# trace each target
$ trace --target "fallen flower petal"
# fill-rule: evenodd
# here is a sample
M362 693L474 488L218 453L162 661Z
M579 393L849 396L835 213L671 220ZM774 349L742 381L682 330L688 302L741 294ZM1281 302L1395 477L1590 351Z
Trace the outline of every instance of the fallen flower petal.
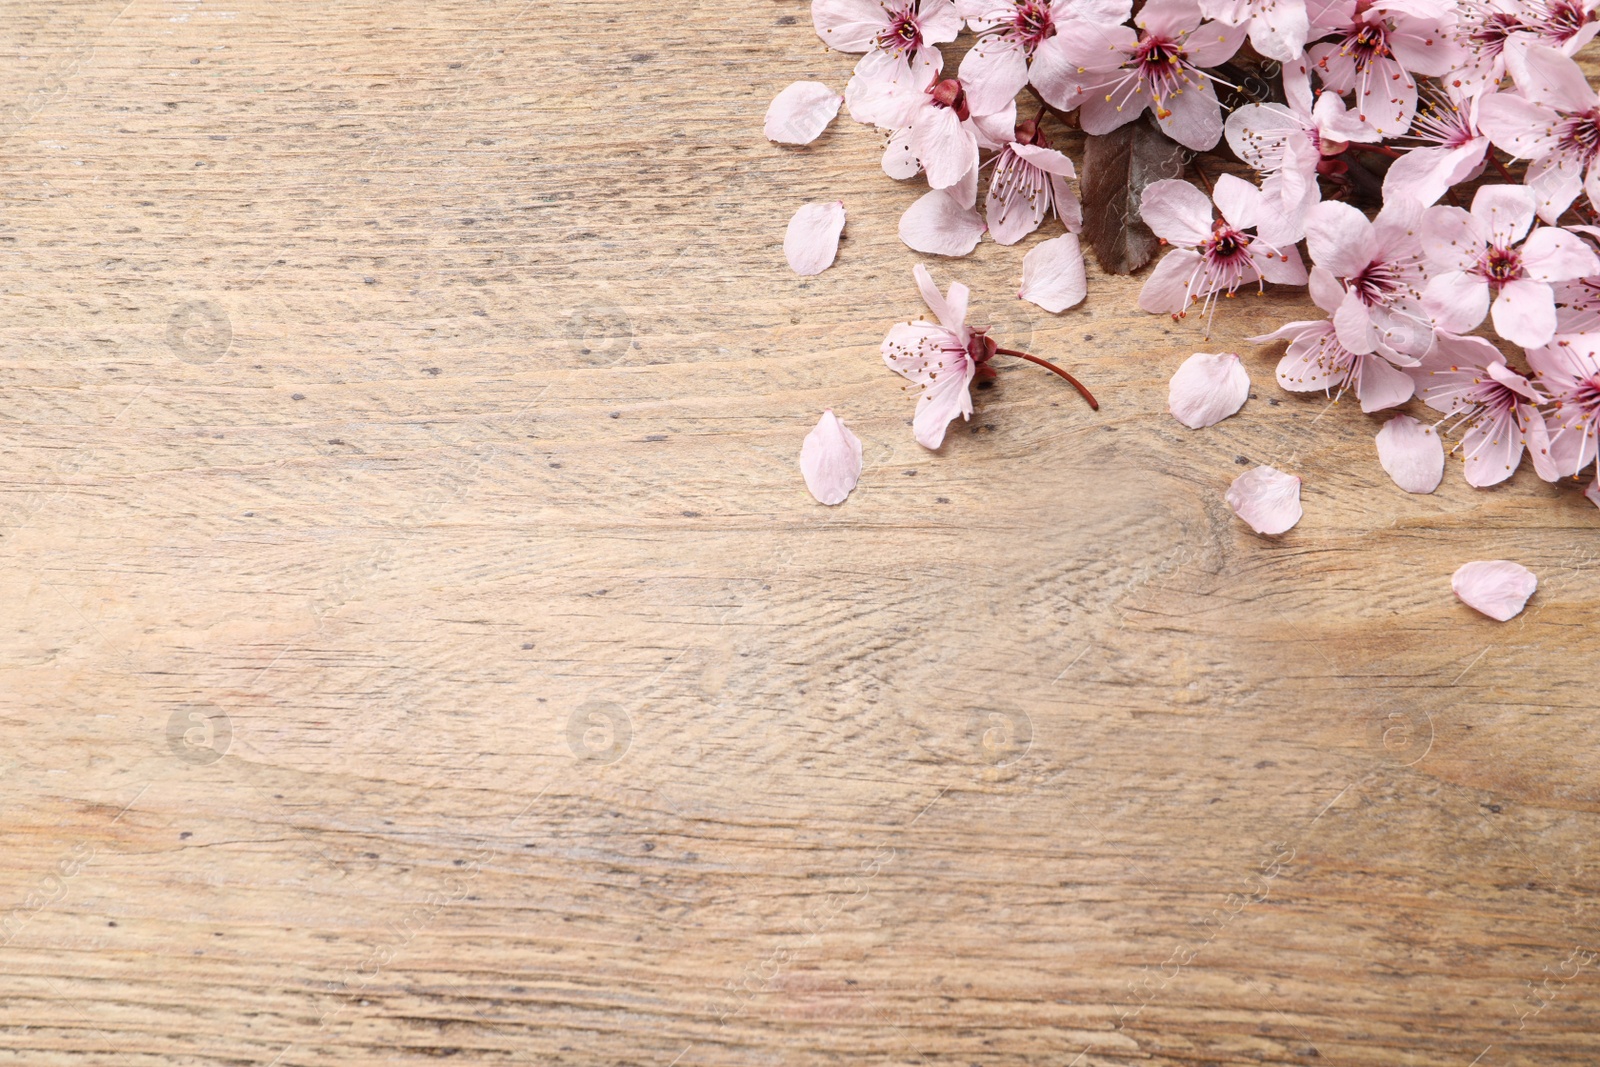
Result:
M1292 528L1303 515L1300 499L1301 480L1296 476L1283 473L1270 466L1262 465L1242 474L1234 480L1225 497L1232 510L1258 534L1278 535Z
M837 114L844 97L820 82L803 81L791 84L777 95L770 104L765 118L764 131L766 137L775 142L793 144L808 144L817 138Z
M799 275L808 276L819 274L833 264L836 257L840 234L846 222L846 213L842 200L826 203L804 204L789 221L784 244L785 256L792 269Z
M820 503L831 506L842 503L856 486L862 469L862 442L828 409L806 437L800 455L800 467L808 489Z
M1181 365L1172 377L1169 388L1169 410L1178 421L1187 427L1196 429L1211 426L1238 412L1249 395L1250 381L1239 357L1233 353L1194 353Z
M964 256L973 250L987 227L975 207L965 206L946 190L935 189L918 199L903 215L899 225L899 235L907 246L920 252L953 257Z
M1409 493L1422 494L1432 493L1440 484L1445 464L1444 450L1438 434L1431 427L1409 416L1398 415L1388 421L1376 436L1376 445L1382 467L1400 488Z
M1085 266L1078 236L1069 233L1040 243L1025 255L1019 297L1053 313L1058 313L1081 302L1087 294Z
M1452 588L1456 596L1464 603L1488 617L1505 622L1519 614L1537 587L1537 578L1530 570L1514 562L1502 560L1468 562L1458 569L1452 577Z

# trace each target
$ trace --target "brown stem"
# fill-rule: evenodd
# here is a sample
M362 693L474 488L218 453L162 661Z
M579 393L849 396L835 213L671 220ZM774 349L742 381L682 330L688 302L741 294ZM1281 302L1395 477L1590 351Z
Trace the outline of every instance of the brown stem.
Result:
M1499 159L1491 147L1486 154L1488 158L1505 181L1512 184L1517 184L1517 180L1511 175L1506 167Z
M1365 144L1360 142L1347 142L1347 148L1386 156L1393 159L1398 159L1404 154L1392 148L1386 146Z
M1048 361L1024 352L1003 348L997 348L995 353L1023 359L1052 371L1063 378L1075 387L1085 399L1094 411L1100 410L1098 402L1088 389L1072 375L1054 364Z

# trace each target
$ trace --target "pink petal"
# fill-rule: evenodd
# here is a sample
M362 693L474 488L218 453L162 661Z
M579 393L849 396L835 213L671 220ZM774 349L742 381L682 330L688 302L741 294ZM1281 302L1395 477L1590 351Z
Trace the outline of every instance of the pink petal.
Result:
M1319 203L1307 212L1305 224L1307 247L1314 262L1340 277L1353 277L1369 265L1377 255L1378 249L1372 223L1356 208L1342 202L1326 201Z
M1549 343L1553 336L1557 322L1553 292L1548 284L1526 278L1520 278L1506 284L1493 302L1491 316L1495 330L1502 338L1524 347L1538 347Z
M970 384L976 370L976 365L967 360L964 375L943 374L925 388L918 402L913 421L914 438L928 449L937 449L941 446L948 423L958 417L969 418L973 410L970 392Z
M935 189L918 199L903 215L899 225L899 235L906 245L917 251L946 256L963 256L972 251L985 231L985 222L974 208L964 207L944 190Z
M1196 151L1209 151L1222 140L1223 126L1220 106L1210 80L1204 77L1194 76L1183 90L1169 94L1165 100L1166 116L1162 117L1159 108L1156 113L1158 125L1166 135L1181 144Z
M812 8L813 24L818 36L826 45L839 51L855 53L864 52L873 47L879 35L889 28L889 21L883 7L873 0L813 0Z
M808 144L818 137L837 114L844 97L821 83L804 81L791 84L774 98L767 111L764 129L766 137L774 142L794 144Z
M1040 243L1024 256L1022 281L1018 296L1054 313L1058 313L1081 302L1086 294L1086 274L1082 252L1077 235L1070 233Z
M1177 248L1192 248L1201 244L1211 235L1213 214L1210 198L1193 185L1180 179L1162 179L1148 185L1141 194L1140 214L1146 225L1158 236Z
M1169 410L1180 423L1194 429L1211 426L1238 412L1249 395L1250 381L1239 357L1233 353L1194 353L1180 366L1171 379L1169 389Z
M1444 451L1438 434L1429 426L1409 416L1399 415L1389 420L1376 436L1376 443L1381 465L1399 487L1409 493L1421 494L1432 493L1441 482L1445 461Z
M842 201L803 205L790 220L784 243L784 251L789 264L796 273L803 276L816 275L831 266L836 256L840 234L846 222L846 212Z
M1237 515L1259 534L1278 535L1293 527L1303 515L1300 499L1300 479L1263 464L1244 473L1234 480L1224 498Z
M1520 250L1524 267L1529 277L1542 282L1562 281L1590 276L1600 273L1600 260L1582 238L1559 227L1547 226L1536 229L1524 243Z
M911 128L911 147L923 167L932 188L940 189L955 185L977 164L979 151L976 136L951 108L926 106L918 109Z
M1454 573L1451 584L1455 595L1464 603L1488 617L1504 622L1518 615L1537 588L1537 578L1530 570L1514 562L1502 560L1472 562L1465 564Z
M805 438L800 455L800 467L808 489L819 502L830 506L842 503L856 486L862 469L862 442L829 409Z
M1486 246L1489 231L1484 223L1462 209L1450 206L1435 206L1424 212L1421 222L1421 244L1429 266L1435 270L1446 271L1469 271L1476 266Z
M1508 247L1523 239L1536 216L1537 198L1533 190L1521 185L1486 185L1480 187L1474 195L1471 214L1483 224L1495 244Z
M1363 412L1371 413L1403 404L1413 396L1415 389L1415 380L1377 354L1356 357L1361 363L1359 380L1356 384L1356 390Z
M1175 315L1185 311L1190 301L1189 283L1202 262L1200 254L1188 248L1173 248L1158 264L1141 290L1138 301L1140 308L1152 314L1166 313Z

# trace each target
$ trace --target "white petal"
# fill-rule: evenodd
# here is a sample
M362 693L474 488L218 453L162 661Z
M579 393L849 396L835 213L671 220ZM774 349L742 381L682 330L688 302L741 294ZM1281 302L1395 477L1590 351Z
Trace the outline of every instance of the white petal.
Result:
M1452 577L1452 590L1462 602L1493 619L1504 622L1519 614L1537 587L1537 578L1530 570L1516 563L1504 560L1470 562L1459 568Z
M1250 381L1239 357L1232 353L1195 353L1182 364L1172 377L1169 389L1169 410L1180 423L1195 429L1211 426L1236 413L1243 405L1249 394Z
M826 505L836 505L844 501L857 484L862 468L862 442L829 409L805 438L800 455L800 467L808 489L817 500Z
M767 138L775 142L795 144L808 144L817 138L837 114L844 97L821 83L801 81L791 84L777 95L770 104L765 119L764 131Z
M789 221L784 244L785 256L792 269L798 274L804 276L816 275L831 266L836 256L840 234L846 222L846 212L842 201L804 204Z
M1022 281L1018 295L1052 313L1058 313L1081 302L1086 294L1086 275L1084 261L1078 238L1075 234L1069 233L1040 243L1024 256Z
M1388 421L1375 437L1381 465L1399 487L1410 493L1424 494L1433 492L1441 481L1445 463L1444 451L1438 434L1429 426L1409 416L1398 415Z
M899 235L906 245L917 251L946 256L964 256L976 246L986 228L982 218L975 208L964 207L945 190L936 189L919 198L904 214L899 225Z
M1303 515L1300 499L1300 479L1263 464L1245 473L1234 480L1226 494L1226 500L1237 515L1259 534L1278 535L1293 527Z

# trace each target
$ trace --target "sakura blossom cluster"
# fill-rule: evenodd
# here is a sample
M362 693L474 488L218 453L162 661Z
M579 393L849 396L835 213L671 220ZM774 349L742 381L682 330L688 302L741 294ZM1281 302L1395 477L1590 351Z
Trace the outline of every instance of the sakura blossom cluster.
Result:
M966 256L984 237L1013 246L1056 219L1064 232L1034 245L1025 258L1020 296L1058 314L1086 295L1079 235L1104 206L1073 192L1077 169L1057 144L1094 142L1136 122L1189 151L1198 186L1176 173L1133 190L1133 219L1167 247L1138 295L1145 312L1198 320L1209 337L1221 302L1246 286L1304 286L1319 313L1249 340L1287 343L1275 376L1285 390L1354 396L1365 413L1402 408L1377 434L1378 460L1404 490L1433 492L1448 443L1473 487L1505 482L1527 457L1536 476L1551 481L1593 475L1586 496L1600 505L1600 100L1575 59L1600 30L1594 0L812 0L813 28L830 49L859 56L843 95L812 81L787 88L768 111L767 136L798 144L816 139L843 107L885 136L882 168L891 178L927 184L899 221L899 238L919 253ZM947 421L970 411L969 387L984 361L929 362L930 340L898 326L883 347L891 367L924 387L915 423L918 440L937 448ZM1192 368L1174 380L1173 414L1204 426L1220 396L1235 394L1243 365L1232 356ZM803 207L784 246L795 270L814 274L834 262L844 205ZM1276 501L1288 484L1264 474L1255 480ZM943 316L917 329L962 334ZM938 350L995 354L965 341ZM939 292L918 276L931 308ZM952 72L943 53L964 47ZM1291 524L1300 517L1296 478Z

